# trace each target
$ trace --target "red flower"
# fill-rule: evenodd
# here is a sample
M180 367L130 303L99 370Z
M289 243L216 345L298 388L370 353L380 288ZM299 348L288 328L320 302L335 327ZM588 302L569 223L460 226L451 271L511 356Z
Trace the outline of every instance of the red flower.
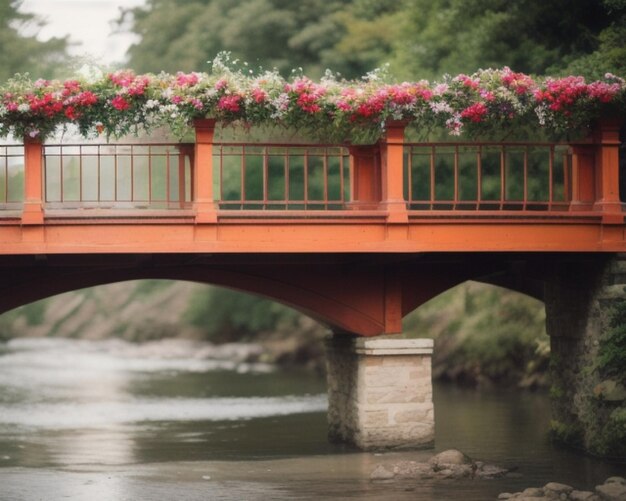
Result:
M68 119L72 120L76 120L80 115L73 106L68 106L65 110L65 115Z
M472 122L477 123L481 122L485 115L487 114L488 110L485 104L481 102L472 105L467 108L461 112L461 117L468 119Z
M85 91L85 92L80 93L77 98L77 101L80 105L85 106L91 106L97 103L98 102L98 98L93 92L89 91Z
M120 111L127 110L130 106L130 104L121 96L116 96L116 97L112 99L111 104L114 108Z

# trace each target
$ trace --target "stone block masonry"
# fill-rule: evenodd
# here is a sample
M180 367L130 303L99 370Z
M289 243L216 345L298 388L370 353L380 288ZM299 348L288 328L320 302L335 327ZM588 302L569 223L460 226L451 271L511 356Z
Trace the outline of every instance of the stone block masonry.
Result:
M335 335L327 339L328 391L329 404L328 413L330 440L349 443L365 450L389 448L426 448L434 445L434 411L432 397L431 363L433 344L432 339L402 339L385 337L371 338L361 338L342 335Z

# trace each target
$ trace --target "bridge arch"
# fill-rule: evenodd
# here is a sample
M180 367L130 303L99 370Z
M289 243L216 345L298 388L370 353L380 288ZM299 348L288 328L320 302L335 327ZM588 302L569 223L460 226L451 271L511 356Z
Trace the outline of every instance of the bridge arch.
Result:
M262 296L291 307L313 318L336 332L348 332L363 336L398 333L402 332L402 319L417 307L446 290L470 279L501 286L541 299L543 294L543 275L547 265L541 259L518 261L515 256L494 258L477 255L426 257L422 255L393 256L385 255L366 256L352 255L234 255L226 256L175 254L114 255L87 256L69 255L50 255L45 257L17 258L6 268L0 288L0 312L57 294L88 287L137 279L168 279L210 284Z

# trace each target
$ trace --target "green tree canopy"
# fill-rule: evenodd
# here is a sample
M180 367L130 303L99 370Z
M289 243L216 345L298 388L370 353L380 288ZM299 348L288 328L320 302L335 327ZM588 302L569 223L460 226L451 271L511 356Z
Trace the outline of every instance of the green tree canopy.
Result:
M208 61L221 51L230 51L234 57L268 69L276 66L284 75L294 67L301 67L308 76L319 77L327 67L349 78L357 77L387 62L391 62L391 73L399 79L437 78L446 73L471 73L480 68L509 66L516 71L539 74L573 72L596 78L609 71L623 75L626 64L626 0L521 0L512 2L508 0L309 0L302 2L283 0L149 0L145 6L126 10L120 22L141 37L140 41L129 49L130 66L140 72L204 70Z
M35 35L23 35L23 28L41 27L42 24L34 14L25 13L20 10L21 0L0 0L0 80L4 81L17 73L29 72L38 77L51 78L60 73L60 68L65 66L67 59L67 38L54 38L43 42L38 40Z
M587 57L599 49L605 36L604 44L614 46L617 40L611 39L607 31L618 21L624 9L624 0L550 0L520 0L512 2L507 0L405 0L402 19L395 42L392 70L402 77L436 78L445 73L470 73L479 68L509 66L516 71L539 74L560 72L579 59Z
M137 71L142 72L205 70L207 64L217 53L225 50L231 52L233 57L270 69L274 67L285 73L295 66L301 66L308 75L319 76L333 59L332 49L341 36L340 23L336 16L347 2L339 0L309 0L305 2L294 2L287 0L242 0L235 2L228 0L149 0L145 6L125 10L121 22L130 24L130 30L140 35L140 41L129 49L129 65Z

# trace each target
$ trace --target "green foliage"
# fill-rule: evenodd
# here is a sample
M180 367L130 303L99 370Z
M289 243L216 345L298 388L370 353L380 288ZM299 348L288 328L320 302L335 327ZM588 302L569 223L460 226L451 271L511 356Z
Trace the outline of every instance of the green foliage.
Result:
M237 341L247 339L260 332L276 330L296 325L299 313L281 304L269 300L227 289L220 289L211 287L206 289L202 293L195 295L184 317L190 323L204 330L209 339L220 342Z
M583 432L580 427L571 425L555 420L551 420L550 425L550 433L553 439L553 440L576 447L580 447L582 444L582 440Z
M29 72L40 77L49 78L57 76L63 71L61 67L69 60L66 52L68 44L67 38L53 38L44 42L38 40L35 35L24 35L22 31L35 31L43 25L36 15L19 11L21 0L0 0L0 81L4 81L16 73Z
M41 325L43 322L47 305L45 301L35 301L37 302L30 303L3 314L2 318L5 324L11 323L15 318L20 317L24 319L27 326L34 326Z
M404 331L408 336L422 336L429 332L435 339L434 364L436 373L440 372L442 377L474 384L483 378L504 383L513 383L533 373L546 371L548 356L548 338L545 332L545 312L540 302L517 293L491 286L469 282L444 293L430 301L405 318Z
M330 62L338 71L343 68L334 65L340 60L331 50L341 37L340 22L335 16L347 3L340 0L312 0L304 2L289 2L285 0L244 0L236 2L225 0L149 0L145 6L127 9L120 20L123 25L129 25L131 31L140 35L141 40L129 49L130 66L138 71L184 71L201 70L216 53L225 50L232 52L233 56L267 68L277 68L286 74L294 66L301 66L310 75L321 76Z
M573 73L599 80L607 71L623 75L626 68L625 30L626 2L622 0L584 0L573 2L566 0L522 0L513 2L502 0L313 0L302 2L279 0L148 0L145 6L125 10L119 24L140 36L140 41L129 50L131 68L143 72L202 70L215 53L225 50L231 51L234 56L266 68L275 68L286 74L293 67L302 67L307 74L319 78L328 67L348 78L355 78L375 67L390 62L394 75L401 79L436 78L445 73L470 73L479 68L509 66L518 71L538 74L555 73Z
M604 0L604 4L610 16L611 21L609 25L599 32L597 39L597 49L593 52L575 59L562 69L562 73L580 74L592 79L609 72L621 75L626 75L626 41L626 0Z
M404 4L401 27L395 42L392 70L402 77L418 77L431 78L443 73L471 72L480 67L496 67L507 65L518 71L542 74L549 68L560 67L577 58L593 52L598 47L598 34L611 23L611 19L605 7L596 0L584 0L576 2L561 0L546 2L542 0L522 0L514 2L499 0L407 0Z
M609 324L609 330L600 341L600 345L596 365L602 379L612 378L626 384L626 300L621 299L615 304Z
M594 0L580 2L529 0L506 2L502 0L434 0L374 1L368 0L287 2L283 0L243 0L235 3L225 0L151 0L144 6L126 10L120 22L142 38L129 52L131 66L138 71L189 71L201 69L218 51L229 50L236 57L267 68L275 67L286 74L292 66L300 66L311 76L321 76L327 66L349 78L357 77L376 66L392 60L394 74L401 78L439 77L443 73L472 72L481 67L509 65L520 71L542 73L551 67L559 67L598 49L600 33L610 25L611 16L601 4ZM606 33L605 42L612 38Z
M149 298L153 294L159 291L164 290L168 288L172 285L172 281L168 280L147 279L145 280L140 280L136 282L136 286L134 291L133 298L141 298L139 299Z

